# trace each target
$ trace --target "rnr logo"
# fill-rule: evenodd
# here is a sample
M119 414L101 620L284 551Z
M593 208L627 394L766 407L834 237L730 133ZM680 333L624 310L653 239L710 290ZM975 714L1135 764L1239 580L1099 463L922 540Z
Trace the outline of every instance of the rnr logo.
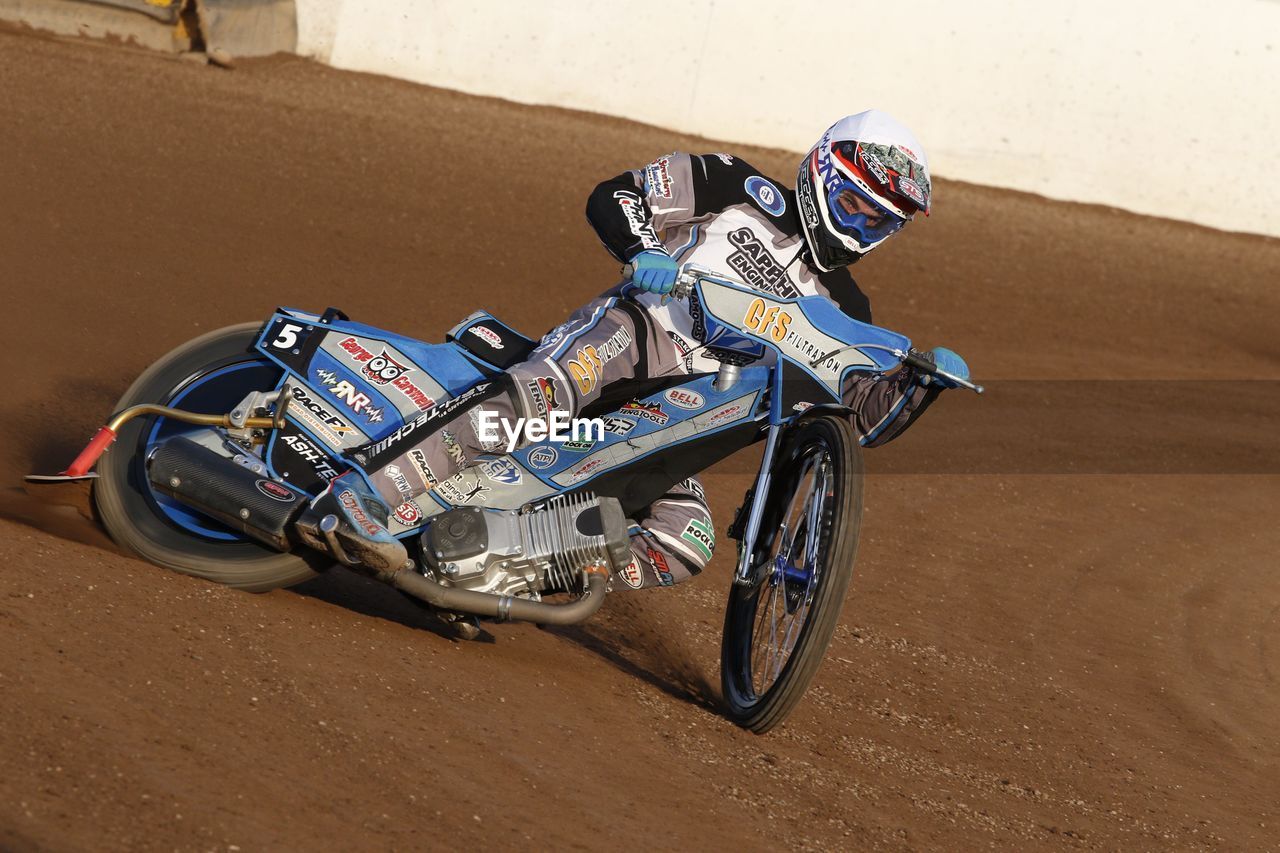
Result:
M369 396L361 392L347 380L340 381L329 390L336 396L349 408L357 414L361 413L372 401Z

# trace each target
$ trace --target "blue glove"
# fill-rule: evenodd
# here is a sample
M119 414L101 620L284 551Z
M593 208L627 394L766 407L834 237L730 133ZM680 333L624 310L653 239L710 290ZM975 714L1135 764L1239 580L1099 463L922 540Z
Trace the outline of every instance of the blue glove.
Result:
M677 278L678 267L674 259L664 252L656 250L645 250L631 258L632 282L647 292L665 295L671 291Z
M944 347L938 347L929 351L936 367L966 381L969 377L969 369L963 358L953 351ZM954 388L959 387L954 383L939 376L924 377L944 388Z

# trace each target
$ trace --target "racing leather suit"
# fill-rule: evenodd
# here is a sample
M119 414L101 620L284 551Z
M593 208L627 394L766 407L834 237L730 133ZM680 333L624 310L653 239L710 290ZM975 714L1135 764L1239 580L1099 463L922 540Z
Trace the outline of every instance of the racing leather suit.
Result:
M573 417L588 406L627 401L627 387L637 380L719 370L722 353L704 345L699 310L687 301L667 300L623 282L591 301L546 335L524 361L507 368L507 381L476 388L463 405L441 404L438 418L429 413L423 428L375 448L366 465L375 488L393 506L424 493L485 454L500 450L480 437L481 414L486 410L501 419L540 418L557 409ZM740 159L723 154L694 155L673 153L599 184L588 199L586 215L608 252L624 263L643 250L662 250L681 263L691 262L732 275L766 292L783 296L826 294L854 319L871 323L870 304L845 268L819 274L805 262L806 248L793 194ZM715 538L701 483L692 477L675 486L630 524L634 562L618 578L630 587L669 585L702 571L711 558ZM843 395L864 446L878 446L902 432L938 394L937 387L923 387L909 368L883 378L860 377L851 380ZM422 487L404 491L406 470L414 471Z

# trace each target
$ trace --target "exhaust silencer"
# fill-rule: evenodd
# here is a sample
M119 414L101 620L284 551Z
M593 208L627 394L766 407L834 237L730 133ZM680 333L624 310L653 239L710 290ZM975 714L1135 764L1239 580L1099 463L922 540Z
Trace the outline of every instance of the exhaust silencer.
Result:
M308 498L276 481L260 475L230 459L183 436L178 436L163 443L152 454L148 462L148 477L154 489L217 520L232 529L238 531L280 551L290 551L292 544L286 534L294 520L308 504Z

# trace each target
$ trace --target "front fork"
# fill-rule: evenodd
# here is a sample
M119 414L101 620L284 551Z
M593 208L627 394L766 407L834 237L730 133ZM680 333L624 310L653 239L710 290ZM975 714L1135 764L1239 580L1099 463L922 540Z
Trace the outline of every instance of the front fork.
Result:
M756 579L752 564L755 547L771 482L773 462L782 428L781 424L771 424L768 428L768 432L757 479L750 492L750 504L743 507L747 514L745 527L740 543L738 561L733 582L738 585L749 586L754 585Z

